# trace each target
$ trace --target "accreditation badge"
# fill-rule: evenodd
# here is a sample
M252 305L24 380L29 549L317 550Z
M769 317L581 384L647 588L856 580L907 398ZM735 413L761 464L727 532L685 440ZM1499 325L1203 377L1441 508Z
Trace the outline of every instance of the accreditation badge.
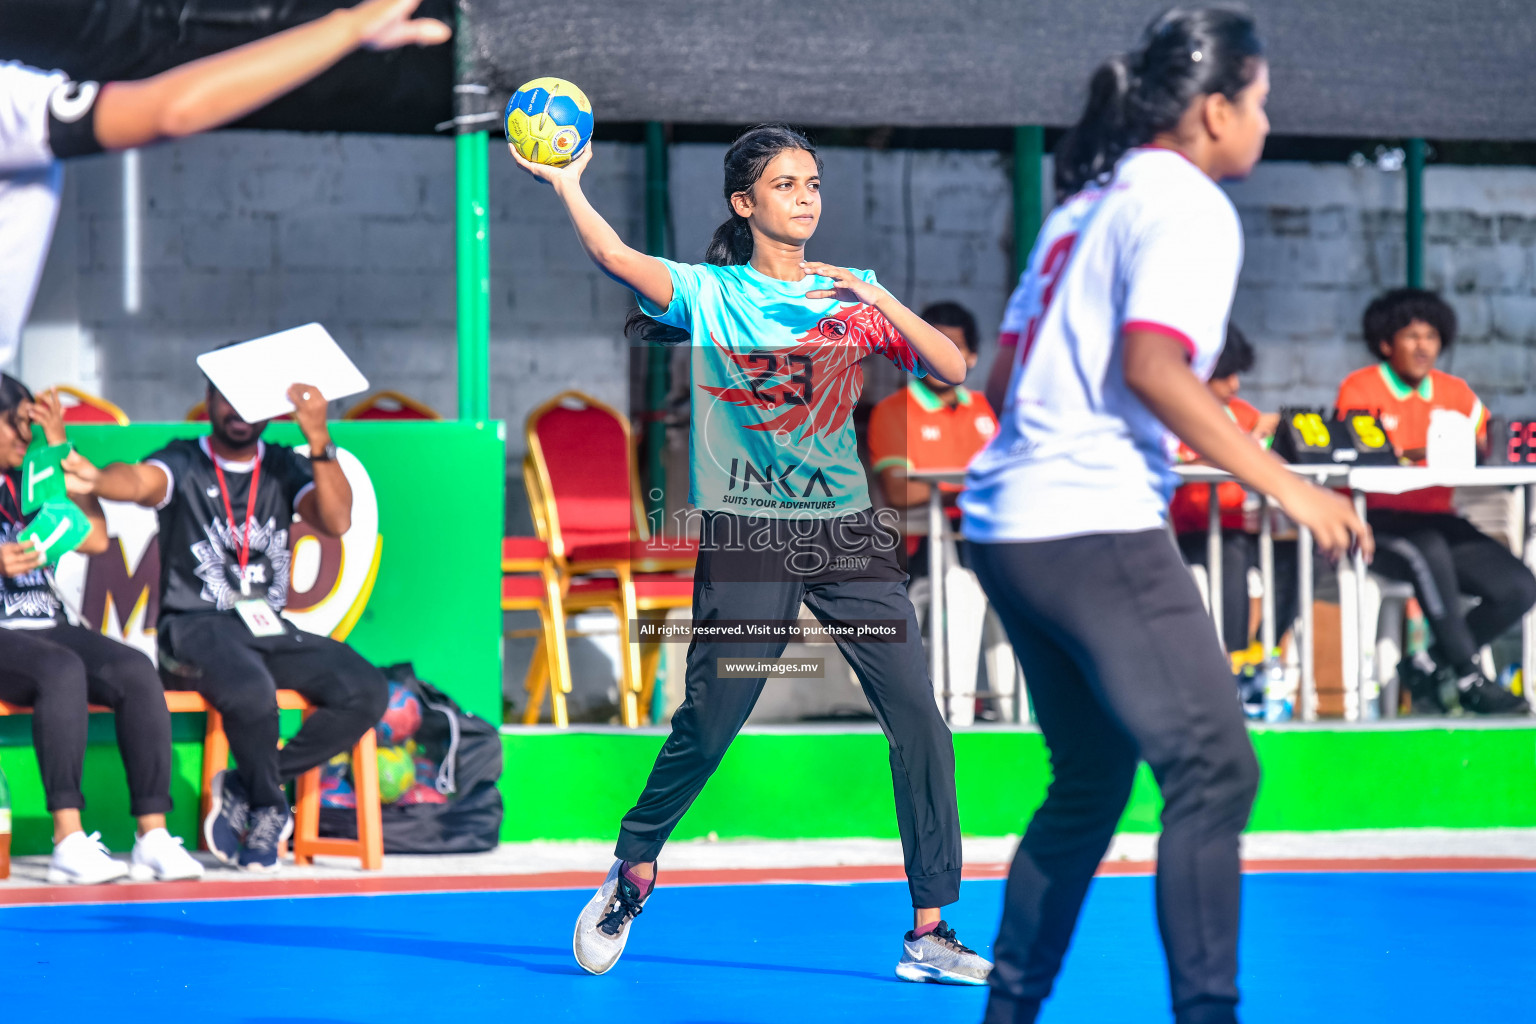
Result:
M251 598L237 601L234 606L237 613L254 636L266 637L283 635L286 631L281 618L264 599Z

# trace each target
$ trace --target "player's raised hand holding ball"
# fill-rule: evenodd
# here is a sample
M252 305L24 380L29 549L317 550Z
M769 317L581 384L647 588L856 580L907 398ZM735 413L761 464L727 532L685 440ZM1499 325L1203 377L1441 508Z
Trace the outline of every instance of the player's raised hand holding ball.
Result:
M513 94L505 110L504 127L511 154L517 163L536 177L552 184L566 175L555 173L562 168L570 168L570 177L578 178L591 152L590 142L594 121L591 104L583 92L573 84L559 78L545 77L527 82Z

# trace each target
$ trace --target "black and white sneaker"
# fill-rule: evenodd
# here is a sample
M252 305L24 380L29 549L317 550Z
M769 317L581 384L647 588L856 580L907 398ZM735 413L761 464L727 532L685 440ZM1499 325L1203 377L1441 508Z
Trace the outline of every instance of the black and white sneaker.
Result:
M281 844L289 838L293 830L293 816L289 808L285 806L254 808L251 812L251 825L239 854L239 867L252 872L269 873L279 870L279 851Z
M248 798L242 782L234 771L226 769L215 774L210 786L211 800L210 810L203 824L203 836L206 847L220 862L232 867L237 866L241 848L250 823L250 810Z
M1459 700L1464 710L1481 715L1507 715L1518 716L1529 715L1531 710L1526 700L1505 689L1479 672L1468 676L1458 681Z

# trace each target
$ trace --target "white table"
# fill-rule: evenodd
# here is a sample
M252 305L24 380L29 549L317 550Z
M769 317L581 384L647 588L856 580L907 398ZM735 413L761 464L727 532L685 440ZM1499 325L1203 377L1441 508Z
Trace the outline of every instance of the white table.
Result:
M1536 506L1536 465L1490 466L1449 469L1434 467L1359 467L1348 472L1348 483L1359 515L1366 516L1366 494L1399 494L1430 487L1524 487L1522 554L1526 565L1536 567L1536 554L1533 550L1533 510ZM1366 636L1364 608L1365 570L1362 558L1357 554L1355 568L1358 584L1356 588L1357 620L1360 636L1356 707L1363 716L1370 685L1376 681L1374 661L1375 638ZM1528 614L1522 622L1522 666L1528 680L1534 677L1532 655L1536 648L1536 615Z
M1298 523L1298 600L1301 619L1298 659L1301 671L1299 702L1294 714L1305 720L1315 720L1317 705L1315 676L1313 602L1315 587L1313 571L1313 540L1309 529ZM1208 489L1209 518L1207 532L1207 555L1208 601L1219 639L1223 634L1222 595L1221 536L1218 490L1220 483L1236 480L1231 474L1214 467L1190 464L1173 468L1185 484L1206 484ZM1260 569L1263 585L1261 641L1266 656L1276 647L1278 632L1274 608L1273 515L1276 505L1265 497L1260 520ZM1292 472L1322 486L1344 484L1350 473L1348 466L1331 464L1293 464L1287 466Z
M1329 464L1289 464L1289 470L1322 486L1347 486L1353 493L1357 510L1365 516L1365 493L1398 494L1427 487L1525 487L1523 554L1526 564L1536 569L1536 537L1532 514L1536 507L1536 465L1445 470L1426 467L1357 467ZM965 469L909 470L908 478L931 485L928 506L928 560L931 584L929 670L936 689L948 694L945 666L944 515L939 483L964 484ZM1317 713L1313 616L1313 544L1310 530L1298 524L1298 582L1301 622L1299 653L1301 680L1299 718L1314 721ZM1207 553L1208 598L1218 634L1222 631L1219 484L1236 478L1210 466L1186 465L1174 469L1184 482L1209 486L1210 523ZM1355 712L1362 715L1374 676L1375 637L1365 637L1365 585L1367 568L1359 551L1354 556L1356 618L1360 634ZM1261 572L1264 582L1262 641L1267 653L1276 642L1273 600L1272 502L1266 499L1261 522ZM1526 616L1522 631L1522 663L1531 678L1536 678L1536 615Z
M930 586L930 673L936 691L948 695L945 623L946 599L944 584L944 513L939 483L964 484L966 469L908 470L907 478L930 485L927 515ZM1298 539L1298 567L1302 625L1300 641L1301 705L1297 714L1310 719L1316 716L1312 599L1314 591L1311 533L1301 526ZM1208 599L1219 637L1222 629L1221 600L1221 554L1217 489L1220 483L1236 479L1230 474L1210 466L1188 465L1174 468L1185 483L1204 483L1209 486L1212 529L1208 533ZM1266 652L1273 649L1277 640L1273 600L1273 552L1271 506L1267 501L1261 521L1261 573L1264 579L1264 614L1262 634ZM1322 464L1301 464L1288 467L1294 472L1321 485L1342 485L1350 474L1346 466Z
M945 535L941 483L964 484L967 469L909 470L906 475L909 479L929 485L927 524L929 576L930 580L929 639L930 674L935 690L945 696L940 706L947 709L950 688L947 676L945 617L944 557L943 544Z

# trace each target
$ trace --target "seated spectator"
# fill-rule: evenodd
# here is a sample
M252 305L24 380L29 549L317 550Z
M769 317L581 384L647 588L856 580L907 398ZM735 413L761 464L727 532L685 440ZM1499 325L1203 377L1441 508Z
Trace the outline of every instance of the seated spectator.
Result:
M1253 628L1247 579L1249 570L1259 565L1258 523L1245 515L1246 490L1234 480L1217 485L1222 531L1222 578L1221 582L1223 639L1229 653L1247 649ZM1278 414L1264 414L1237 395L1241 385L1240 375L1253 369L1255 352L1239 328L1229 324L1223 349L1208 381L1208 387L1238 426L1264 444L1272 438L1278 421ZM1176 490L1168 512L1182 553L1189 565L1206 565L1209 518L1209 484L1188 484ZM1277 541L1274 546L1274 608L1278 636L1288 631L1298 612L1297 551L1295 541ZM1180 462L1199 462L1199 455L1181 443L1177 456Z
M37 401L20 381L0 373L0 601L0 699L32 707L33 737L48 810L53 820L54 849L47 874L48 883L99 884L130 874L136 881L198 879L204 869L166 829L172 756L170 718L155 667L141 652L65 619L52 587L52 575L33 546L16 539L33 517L22 514L20 473L34 430L43 430L49 445L67 442L58 395L49 393ZM88 732L88 704L111 707L130 794L130 813L137 818L137 836L129 864L112 858L97 833L85 834L82 824L82 779ZM107 550L105 521L98 501L89 496L74 499L90 521L91 531L77 550L90 554Z
M1528 703L1487 678L1477 660L1477 651L1517 622L1536 600L1536 577L1502 545L1483 534L1453 510L1451 488L1436 487L1397 495L1367 495L1369 520L1378 540L1373 572L1411 584L1432 626L1436 641L1429 650L1404 661L1398 670L1417 710L1445 711L1444 695L1454 690L1461 707L1478 714L1526 714ZM1455 342L1456 314L1438 294L1405 287L1375 298L1363 315L1363 337L1377 364L1352 373L1341 383L1336 402L1340 415L1353 409L1376 412L1395 450L1404 462L1423 464L1432 409L1457 411L1473 421L1483 452L1487 445L1487 411L1465 381L1434 368L1440 353ZM1460 602L1463 593L1480 599L1475 608L1464 614Z
M905 388L879 402L871 414L868 441L873 469L878 475L888 504L899 509L919 508L929 501L931 485L907 478L910 470L963 469L998 429L995 415L985 396L959 385L944 385L935 380L913 377ZM968 367L974 368L978 358L978 334L973 314L955 302L941 302L928 305L920 315L952 340L963 353ZM955 504L961 484L939 484L948 517L957 522L960 514ZM927 574L922 546L912 547L909 571L915 576Z
M388 685L380 672L342 642L303 632L281 616L289 586L289 533L295 511L324 535L339 536L350 526L352 494L326 427L326 399L314 388L296 383L288 392L311 456L259 440L267 422L246 423L211 382L207 389L210 435L194 440L176 440L138 464L114 463L99 469L79 459L68 466L77 484L102 498L136 503L158 510L161 571L158 635L162 675L176 687L197 690L222 716L237 768L217 774L212 785L212 809L204 823L205 844L221 862L252 871L276 871L280 844L292 832L293 819L282 784L347 749L381 717L387 703ZM278 687L296 690L317 707L296 735L279 751Z

